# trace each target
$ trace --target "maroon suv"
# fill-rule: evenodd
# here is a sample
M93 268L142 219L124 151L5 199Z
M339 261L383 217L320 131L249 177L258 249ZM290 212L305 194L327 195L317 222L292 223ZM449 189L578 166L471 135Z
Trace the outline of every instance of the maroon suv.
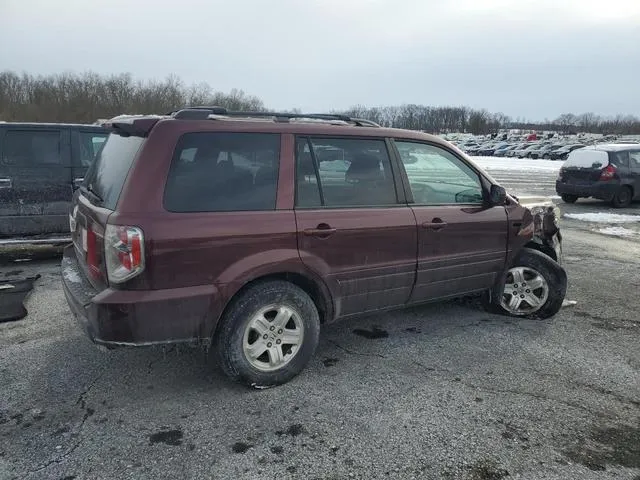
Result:
M195 340L213 343L226 374L256 387L285 383L303 369L317 347L320 324L351 316L482 292L488 307L511 315L544 318L554 315L563 303L567 277L560 264L560 236L553 208L527 209L455 147L433 136L413 131L382 128L371 122L342 116L242 112L200 107L180 110L164 116L116 116L107 125L111 133L74 198L70 221L74 244L66 249L62 265L64 289L69 305L93 341L106 346L161 344Z

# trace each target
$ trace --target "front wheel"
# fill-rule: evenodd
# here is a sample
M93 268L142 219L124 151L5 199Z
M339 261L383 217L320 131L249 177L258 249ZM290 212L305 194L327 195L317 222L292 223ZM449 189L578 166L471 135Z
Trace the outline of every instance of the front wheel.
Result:
M563 202L571 204L575 203L578 199L579 197L576 195L567 194L563 194L562 193L561 198L563 201Z
M320 320L317 308L309 295L297 286L285 281L268 281L257 283L241 293L239 297L233 300L222 320L215 337L215 344L220 366L226 375L232 379L249 385L255 388L265 388L285 383L297 375L306 365L315 352L319 339Z
M492 312L518 317L544 319L554 316L560 309L566 294L567 282L566 273L562 267L550 257L536 250L525 248L517 257L507 272L503 287L492 291L487 305Z

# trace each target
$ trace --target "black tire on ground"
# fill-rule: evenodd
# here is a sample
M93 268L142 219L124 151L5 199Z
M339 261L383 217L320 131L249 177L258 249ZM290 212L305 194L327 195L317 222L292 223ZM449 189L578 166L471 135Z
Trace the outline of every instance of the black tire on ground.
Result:
M571 203L569 204L575 203L578 199L579 197L576 195L566 194L562 194L561 197L562 201L566 203Z
M533 269L543 276L547 283L549 290L547 299L540 309L533 313L520 315L515 315L504 309L500 303L504 292L504 283L506 279L506 274L496 286L483 297L483 305L488 312L520 318L539 319L546 319L555 315L561 308L566 294L567 284L567 276L565 270L549 256L536 250L524 248L514 260L510 268L521 266Z
M616 208L626 208L631 204L633 196L631 188L628 186L622 186L616 193L613 198L611 202L612 206Z
M314 353L319 341L320 319L316 305L307 293L297 286L285 281L276 280L260 282L250 286L236 298L232 302L221 320L214 336L214 344L220 367L227 376L234 380L256 388L266 388L286 383L302 371ZM290 361L281 368L271 371L262 371L250 364L244 353L243 345L245 330L252 318L259 310L273 304L282 304L297 311L303 326L302 341L298 351Z

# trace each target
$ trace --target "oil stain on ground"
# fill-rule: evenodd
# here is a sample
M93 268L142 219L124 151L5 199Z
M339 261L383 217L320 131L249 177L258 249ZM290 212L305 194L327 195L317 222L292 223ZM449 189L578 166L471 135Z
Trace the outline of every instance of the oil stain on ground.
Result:
M303 433L304 431L304 426L301 424L294 424L289 426L286 430L282 430L276 431L277 436L287 435L295 437Z
M231 447L232 451L235 453L240 453L240 454L244 453L254 446L254 445L243 442L235 442Z
M591 431L588 437L572 448L564 451L565 456L574 462L579 463L594 471L604 471L607 465L631 468L640 468L640 426L620 425L615 427L596 428Z
M326 358L322 361L325 367L331 367L335 365L339 360L336 358Z
M375 326L370 329L372 330L360 329L353 329L353 333L368 339L374 339L387 338L389 335L387 331Z
M488 459L481 460L478 460L468 467L469 471L469 480L502 480L510 475L508 471L498 465L495 461Z
M150 444L164 443L168 445L174 446L178 446L182 444L183 432L179 429L175 429L171 430L163 430L150 435L149 438Z

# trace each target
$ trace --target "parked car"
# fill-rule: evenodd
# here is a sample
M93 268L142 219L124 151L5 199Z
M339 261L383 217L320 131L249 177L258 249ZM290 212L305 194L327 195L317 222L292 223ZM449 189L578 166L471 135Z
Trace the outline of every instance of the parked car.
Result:
M495 151L500 148L507 146L509 144L503 143L505 142L502 142L498 143L494 143L480 147L476 153L476 154L480 156L493 156Z
M539 150L530 152L531 158L538 159L549 159L551 152L564 147L566 144L549 144L542 146Z
M503 148L498 149L494 152L494 156L499 157L504 157L509 156L508 153L518 148L518 145L511 144Z
M108 134L102 127L94 125L44 124L32 123L0 123L0 238L17 238L47 235L63 235L68 238L68 213L74 188L78 186Z
M585 144L570 144L558 149L549 152L549 159L554 160L566 160L571 152L578 149L585 147Z
M111 134L74 198L70 221L74 244L66 248L61 266L65 295L72 310L94 343L110 346L202 341L212 343L226 375L258 388L285 383L300 372L316 350L320 324L356 315L483 292L488 309L519 317L548 318L560 309L566 289L566 275L561 265L561 241L554 207L525 208L458 149L437 137L414 131L381 128L370 122L337 115L230 112L214 107L180 110L169 116L117 117L108 124Z
M628 207L634 199L640 198L640 144L602 144L594 146L590 146L574 150L560 169L559 176L556 182L556 191L566 203L575 203L580 197L592 197L610 202L615 208Z

